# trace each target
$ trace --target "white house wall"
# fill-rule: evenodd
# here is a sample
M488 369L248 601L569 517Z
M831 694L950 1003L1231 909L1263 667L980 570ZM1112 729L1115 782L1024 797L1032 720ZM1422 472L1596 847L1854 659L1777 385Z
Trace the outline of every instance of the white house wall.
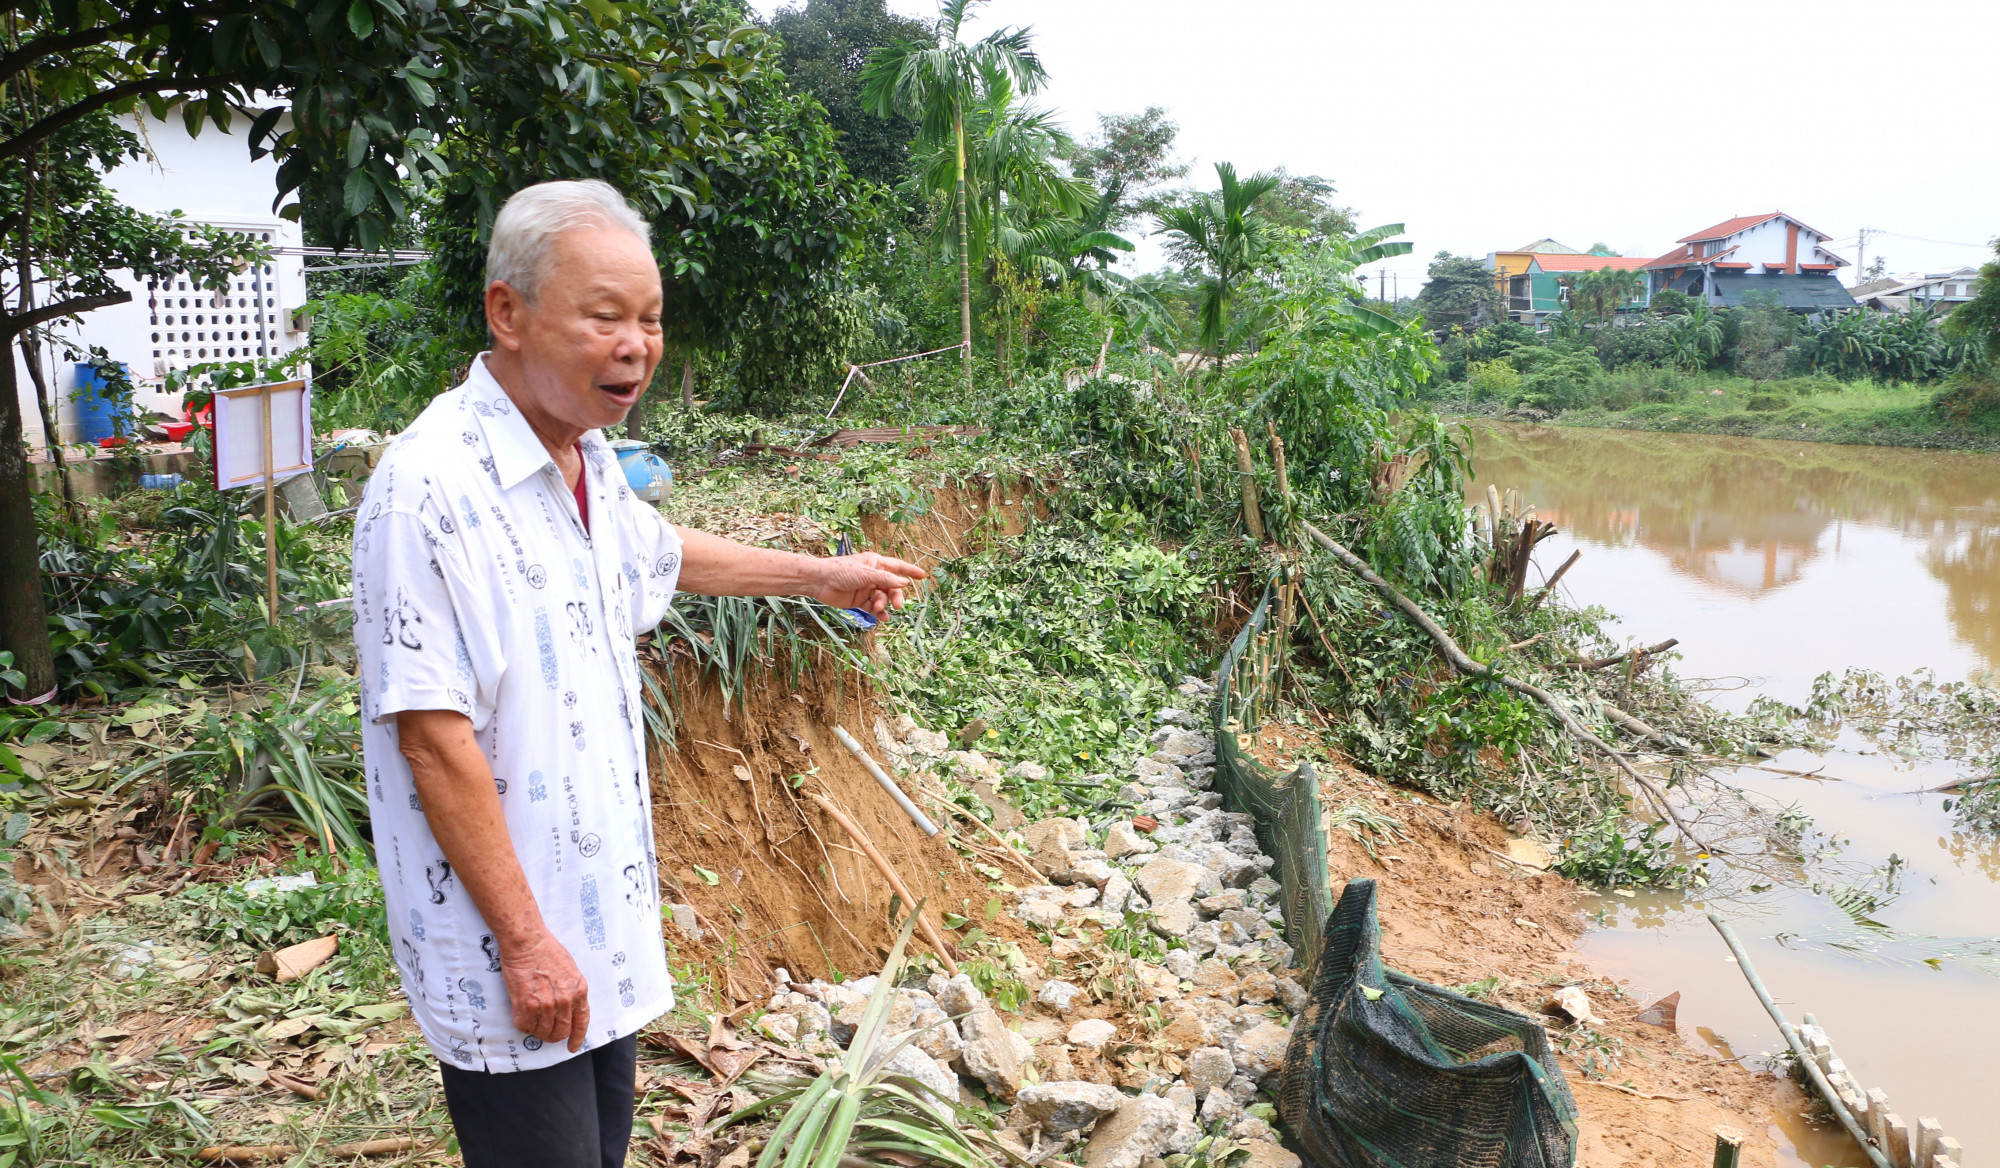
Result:
M225 305L214 305L215 294L189 288L153 289L127 271L114 274L120 284L133 292L132 301L86 313L78 324L57 329L80 347L100 346L132 371L139 405L172 414L179 411L179 398L158 392L168 367L253 356L260 343L272 355L296 349L307 338L292 329L295 313L306 301L303 257L274 256L264 272L247 271L232 278ZM298 247L302 241L298 225L278 218L271 209L276 192L276 165L270 157L252 161L246 144L251 118L238 116L227 135L210 123L192 138L177 114L163 122L147 117L121 119L153 151L154 159L127 163L107 175L106 183L131 208L161 216L179 212L185 219L252 234L276 247ZM75 411L67 396L78 384L72 363L56 361L58 347L49 345L43 359L60 403L59 427L64 441L76 439ZM25 427L34 446L44 444L39 414L24 363L13 352ZM267 331L276 335L260 342L253 334ZM253 307L252 299L275 302Z
M1733 244L1737 248L1722 260L1726 263L1749 263L1757 265L1752 271L1762 271L1765 265L1785 265L1787 256L1788 223L1781 217L1765 221L1724 240L1721 246L1726 249ZM1800 226L1795 262L1801 264L1826 262L1817 254L1818 244L1825 238Z

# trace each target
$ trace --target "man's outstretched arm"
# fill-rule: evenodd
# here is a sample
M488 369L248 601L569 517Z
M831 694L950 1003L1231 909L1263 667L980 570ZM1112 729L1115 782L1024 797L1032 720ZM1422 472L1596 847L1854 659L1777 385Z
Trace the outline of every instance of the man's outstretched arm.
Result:
M807 595L835 607L864 609L878 616L903 604L906 587L927 575L921 568L901 560L872 553L833 557L816 557L745 545L691 528L675 528L682 542L682 562L677 589L700 595L735 596Z

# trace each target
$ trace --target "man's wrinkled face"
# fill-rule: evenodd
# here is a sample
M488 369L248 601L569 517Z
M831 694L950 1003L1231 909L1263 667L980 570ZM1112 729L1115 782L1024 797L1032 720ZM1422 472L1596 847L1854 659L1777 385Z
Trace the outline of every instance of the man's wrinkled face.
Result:
M646 243L628 232L612 228L580 227L564 231L551 240L549 260L534 302L501 284L488 294L489 318L497 314L494 342L517 353L527 391L537 409L557 423L580 430L609 428L623 420L645 390L662 356L662 287L655 259Z

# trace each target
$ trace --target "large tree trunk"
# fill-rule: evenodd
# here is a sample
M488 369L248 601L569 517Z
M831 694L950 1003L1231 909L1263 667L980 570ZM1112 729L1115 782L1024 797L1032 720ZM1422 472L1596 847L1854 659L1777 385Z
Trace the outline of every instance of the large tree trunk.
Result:
M961 297L962 355L962 373L969 387L972 377L972 317L970 299L969 254L969 224L965 175L966 155L962 110L954 105L954 129L956 141L956 166L955 199L959 238L958 261Z
M0 647L13 653L13 666L25 675L24 694L36 698L55 689L52 652L40 584L38 536L34 517L30 473L24 450L24 437L12 343L15 333L7 332L0 346L0 563L7 566L0 574Z

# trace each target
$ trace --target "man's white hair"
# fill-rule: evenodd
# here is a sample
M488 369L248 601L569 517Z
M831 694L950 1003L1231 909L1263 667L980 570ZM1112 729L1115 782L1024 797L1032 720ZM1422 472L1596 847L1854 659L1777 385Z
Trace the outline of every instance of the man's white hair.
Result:
M625 230L650 244L650 226L615 188L600 180L566 180L540 183L518 191L505 202L495 220L487 257L487 282L504 281L531 303L536 300L554 237L565 231L583 227Z

